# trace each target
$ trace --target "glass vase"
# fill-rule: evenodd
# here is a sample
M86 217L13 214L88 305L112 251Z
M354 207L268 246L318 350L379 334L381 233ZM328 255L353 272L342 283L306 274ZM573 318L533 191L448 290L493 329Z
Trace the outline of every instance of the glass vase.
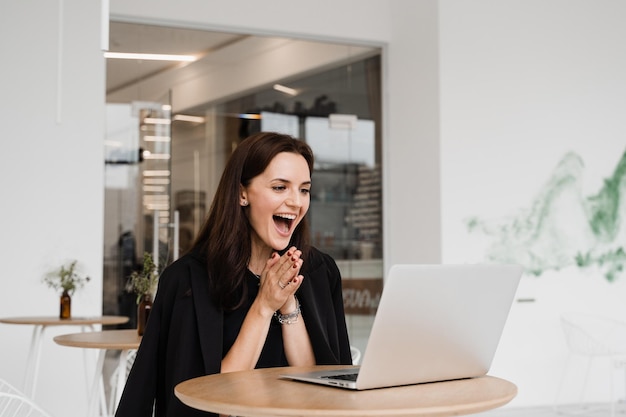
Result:
M60 297L60 319L70 319L71 317L71 297L68 291L63 291L62 295Z
M151 294L144 294L141 298L138 305L137 316L137 329L138 335L142 336L144 332L149 316L153 303Z

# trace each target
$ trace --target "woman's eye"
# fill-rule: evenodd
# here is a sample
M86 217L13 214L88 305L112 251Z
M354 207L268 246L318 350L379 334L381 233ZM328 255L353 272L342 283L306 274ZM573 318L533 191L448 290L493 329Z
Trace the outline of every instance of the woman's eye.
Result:
M304 194L310 194L310 189L303 189L300 191Z
M273 190L277 191L281 191L286 189L286 187L282 185L278 185L276 186L272 186Z

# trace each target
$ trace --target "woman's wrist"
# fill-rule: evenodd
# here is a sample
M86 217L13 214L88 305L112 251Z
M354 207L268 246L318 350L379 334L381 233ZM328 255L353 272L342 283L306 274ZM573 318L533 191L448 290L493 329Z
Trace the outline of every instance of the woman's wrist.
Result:
M280 324L292 324L296 323L301 312L299 300L296 298L295 293L293 298L295 304L290 307L282 308L274 313L274 316ZM283 313L286 309L287 313Z
M260 301L259 303L258 297L253 303L250 308L249 312L253 312L260 317L267 320L267 319L271 319L274 315L275 311L270 308L264 307Z
M295 311L299 305L299 303L295 294L294 293L293 297L290 297L288 302L287 302L279 309L278 313L281 314L287 314L291 313Z

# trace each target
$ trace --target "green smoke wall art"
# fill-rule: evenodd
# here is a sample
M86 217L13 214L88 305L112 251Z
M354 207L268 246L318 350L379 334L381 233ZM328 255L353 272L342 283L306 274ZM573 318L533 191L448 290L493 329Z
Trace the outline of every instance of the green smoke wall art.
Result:
M626 151L620 158L610 177L605 178L602 187L591 195L582 195L582 180L584 173L584 161L577 153L569 152L560 160L550 176L527 207L522 208L516 213L500 219L484 219L475 214L464 220L467 231L473 234L482 234L487 240L486 258L491 261L517 263L524 266L527 273L538 276L549 270L558 270L573 266L583 269L594 266L600 269L607 280L612 282L624 274L626 260Z

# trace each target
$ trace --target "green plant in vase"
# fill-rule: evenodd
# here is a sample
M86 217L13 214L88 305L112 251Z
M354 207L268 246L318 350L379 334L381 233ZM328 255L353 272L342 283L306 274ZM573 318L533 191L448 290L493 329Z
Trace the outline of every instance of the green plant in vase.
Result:
M134 271L129 278L129 290L137 295L136 302L138 306L137 315L137 330L139 335L143 335L144 330L152 307L153 297L156 291L158 280L159 272L151 254L145 251L143 258L143 268L139 271Z
M90 281L90 277L85 275L80 274L77 270L77 261L73 260L68 266L64 265L46 274L43 280L49 287L57 291L61 291L60 302L60 319L71 319L71 298L76 290L82 288L86 283Z

